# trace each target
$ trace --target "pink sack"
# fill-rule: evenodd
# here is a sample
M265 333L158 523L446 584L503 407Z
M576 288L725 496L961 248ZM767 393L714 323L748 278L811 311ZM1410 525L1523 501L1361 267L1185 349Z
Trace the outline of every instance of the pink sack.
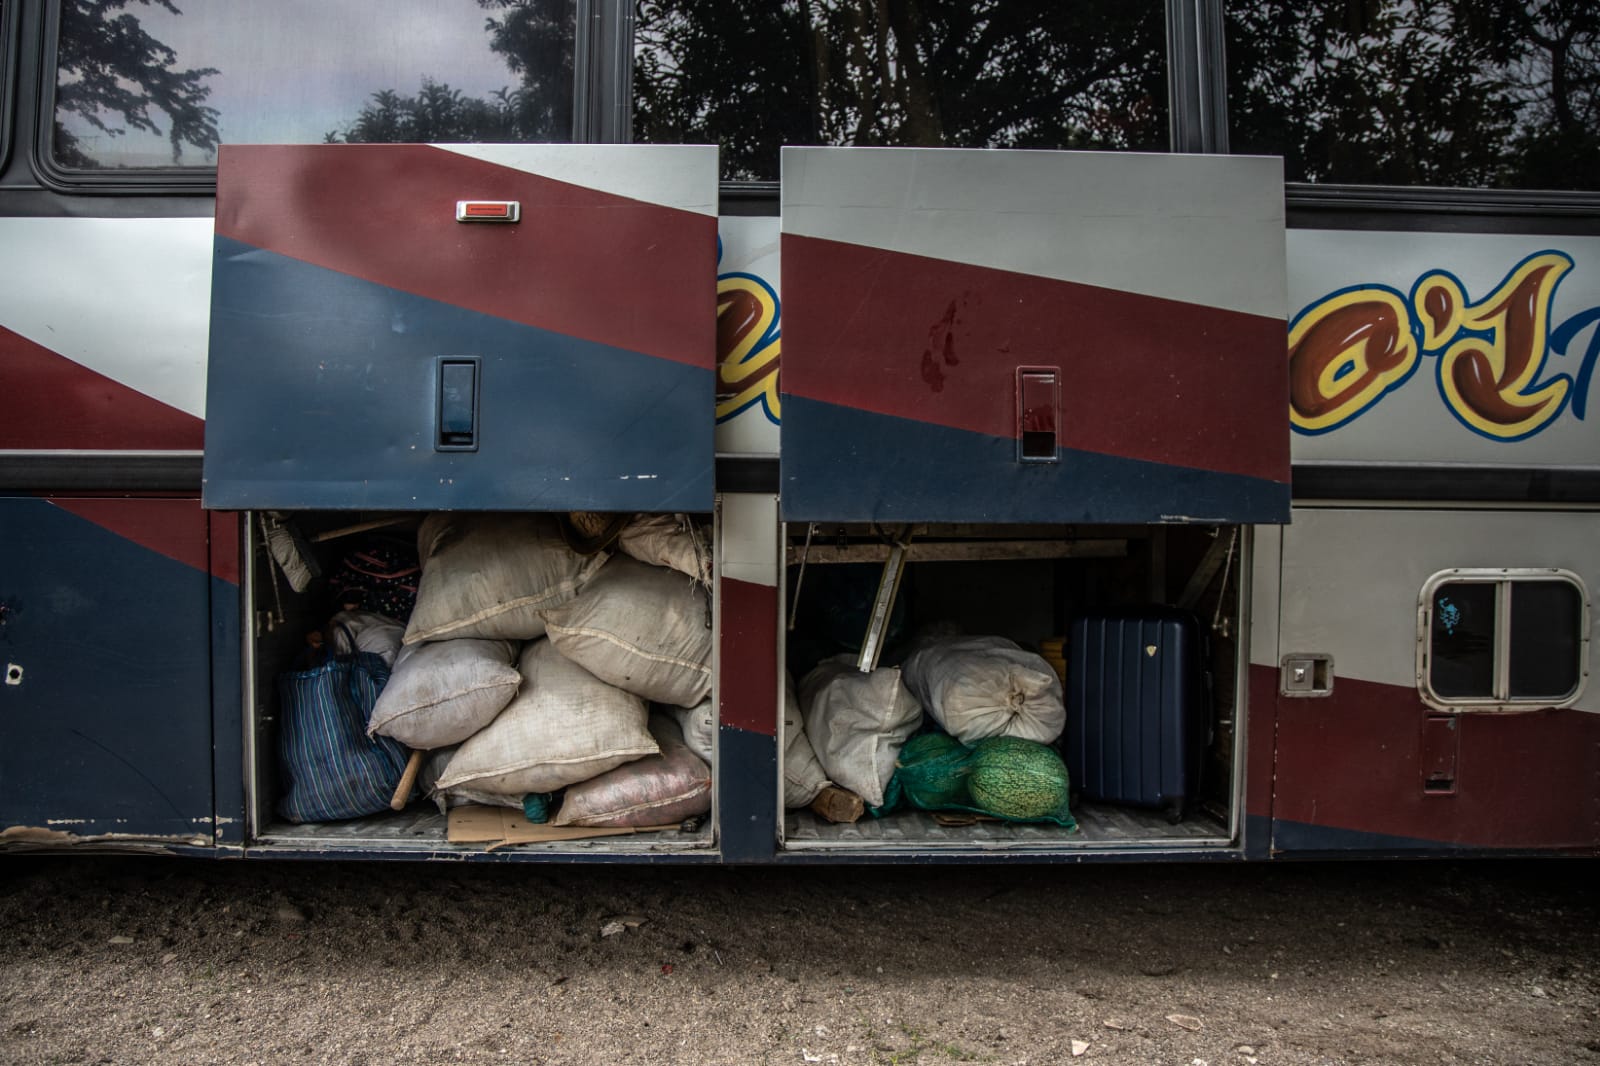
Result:
M712 796L712 774L707 764L685 745L679 726L666 714L652 713L648 729L660 747L660 754L646 756L567 788L559 813L550 821L553 826L638 827L672 825L710 811Z

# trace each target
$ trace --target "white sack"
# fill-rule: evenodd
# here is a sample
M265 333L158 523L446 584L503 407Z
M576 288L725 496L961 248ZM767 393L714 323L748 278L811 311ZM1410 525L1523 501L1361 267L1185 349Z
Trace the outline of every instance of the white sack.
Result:
M675 721L663 714L650 715L649 728L660 749L659 754L646 756L567 788L559 813L550 821L553 826L636 827L671 825L709 812L712 801L712 774L708 765L686 745Z
M518 662L524 683L513 700L492 723L461 744L436 786L447 790L460 787L518 797L530 792L552 792L659 750L647 727L647 709L643 700L603 682L558 653L547 640L528 643Z
M639 561L676 570L709 586L712 579L712 562L708 533L690 517L682 514L640 514L632 518L619 534L618 547L622 552Z
M1045 660L1002 637L955 637L935 639L918 647L903 663L905 682L924 707L945 730L967 744L992 736L1011 736L1046 743L1056 740L1064 729L1066 717L1061 680Z
M792 677L786 673L783 713L784 773L784 802L786 808L794 809L808 806L824 788L831 784L806 734L798 697Z
M447 769L449 762L458 748L449 746L428 752L418 775L418 783L424 792L435 804L441 815L446 815L450 809L465 805L496 806L512 807L521 810L523 806L523 797L484 792L465 787L444 790L437 788L437 781Z
M407 646L398 655L391 677L376 702L369 723L368 734L381 733L417 749L433 749L458 744L489 724L515 695L522 679L515 664L517 647L514 642L499 640L457 639Z
M358 651L378 655L393 668L401 645L405 627L393 618L377 612L362 610L350 610L336 613L329 622L332 639L332 653L337 656L346 656Z
M865 674L857 671L855 656L843 655L824 660L802 680L799 693L806 734L823 768L834 782L860 796L870 807L882 806L884 790L894 771L899 750L921 722L921 708L913 694L903 685L899 668L881 667Z
M450 638L533 639L545 633L540 611L569 602L604 562L605 555L581 556L566 545L555 517L543 514L479 514L443 512L428 515L417 533L422 572L416 605L403 638L407 645Z
M557 650L601 679L644 698L668 705L692 707L704 700L711 690L712 630L707 626L708 592L685 575L666 568L647 565L619 554L598 571L576 598L564 606L544 612L546 631Z
M712 702L709 698L693 707L667 706L666 710L678 724L685 743L694 753L709 764L714 764L715 740L717 728L716 714Z

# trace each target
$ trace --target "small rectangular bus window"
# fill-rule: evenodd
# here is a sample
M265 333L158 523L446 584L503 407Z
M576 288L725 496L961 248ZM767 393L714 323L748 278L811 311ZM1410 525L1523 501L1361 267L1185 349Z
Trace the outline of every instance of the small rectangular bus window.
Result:
M1432 579L1424 591L1424 629L1420 634L1419 684L1428 703L1440 708L1505 707L1513 705L1569 705L1581 692L1588 639L1586 603L1582 587L1568 575L1548 571L1513 577L1502 571L1449 571Z
M1600 190L1600 6L1592 3L1484 4L1476 0L1229 0L1225 13L1230 149L1238 153L1284 155L1286 179L1296 182L1536 190Z
M634 70L634 137L644 143L720 143L723 174L729 180L776 180L781 145L1057 148L1163 150L1169 144L1164 5L1153 0L1101 0L1091 3L1004 3L999 0L902 0L888 5L852 0L814 0L810 3L710 4L677 0L644 0L638 7Z
M61 171L212 167L221 143L458 142L556 142L572 140L575 0L183 0L63 0L55 43L55 86L49 160Z

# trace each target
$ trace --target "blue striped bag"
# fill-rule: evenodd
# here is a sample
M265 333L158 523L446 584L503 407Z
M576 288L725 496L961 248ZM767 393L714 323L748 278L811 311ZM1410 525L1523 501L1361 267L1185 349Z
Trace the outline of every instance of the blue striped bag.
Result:
M283 792L277 811L290 822L319 822L352 818L388 810L409 758L406 747L389 737L367 737L367 721L391 670L379 655L361 652L348 656L333 656L315 668L279 675L278 686L280 701L279 750Z

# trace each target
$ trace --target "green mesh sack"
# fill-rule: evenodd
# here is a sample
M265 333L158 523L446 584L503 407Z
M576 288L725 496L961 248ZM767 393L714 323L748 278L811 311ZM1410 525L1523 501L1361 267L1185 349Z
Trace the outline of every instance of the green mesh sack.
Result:
M971 801L976 809L1010 821L1047 821L1070 827L1076 824L1068 809L1069 778L1064 762L1053 748L1038 742L1021 738L1001 736L982 739L971 748L967 783Z
M908 740L897 759L895 772L885 790L885 803L869 812L880 817L904 807L930 811L947 810L981 814L1012 822L1049 822L1073 830L1077 825L1068 808L1068 777L1065 765L1054 749L1038 742L1011 737L986 738L969 749L954 737L940 733L923 733Z
M966 782L969 751L957 738L941 733L925 733L908 739L897 759L895 772L890 784L898 783L897 795L905 802L919 809L934 810L970 803Z

